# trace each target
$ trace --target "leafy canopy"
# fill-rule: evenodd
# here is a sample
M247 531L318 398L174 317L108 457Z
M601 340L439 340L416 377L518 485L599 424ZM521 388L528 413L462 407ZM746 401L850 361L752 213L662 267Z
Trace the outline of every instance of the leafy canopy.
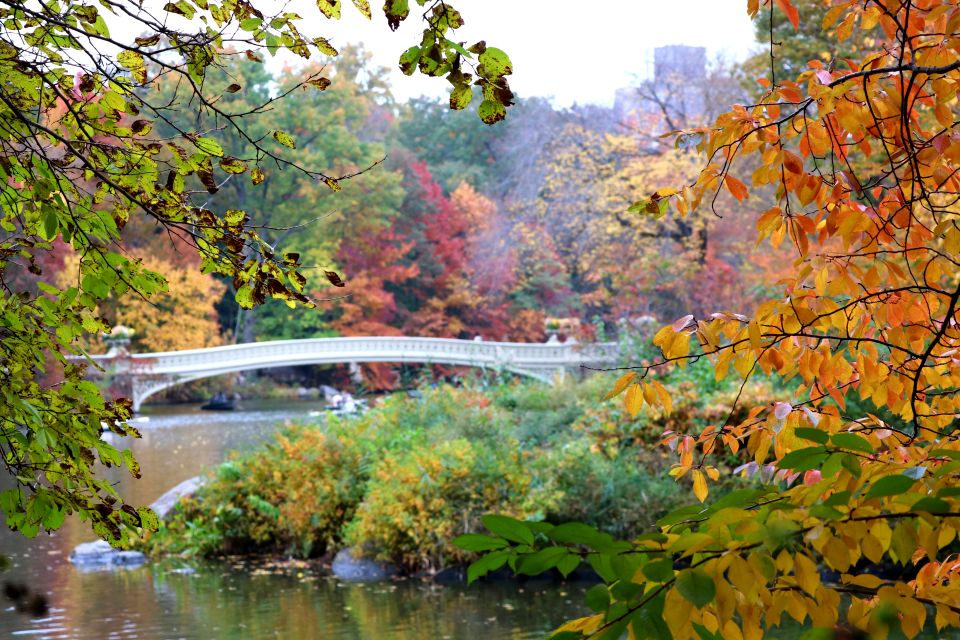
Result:
M168 288L166 280L119 243L121 230L134 218L145 218L198 253L203 272L232 278L238 304L248 309L276 297L291 306L312 306L296 252L276 253L255 224L259 212L211 206L207 199L226 182L248 181L252 189L264 181L267 169L304 175L337 191L347 175L329 174L298 162L296 137L281 129L257 132L246 124L294 90L324 91L332 82L315 66L302 80L284 85L284 94L267 93L258 99L255 87L206 81L209 71L237 58L252 66L283 49L303 58L338 55L326 37L304 35L308 21L287 10L270 15L246 1L176 0L155 11L126 0L89 4L79 1L13 2L0 6L0 201L0 456L15 486L0 493L0 506L10 527L28 536L58 528L68 513L80 513L102 537L121 545L135 528L158 525L152 511L125 504L110 484L95 474L96 465L122 466L139 476L134 457L99 438L103 428L123 436L138 435L124 420L130 416L129 401L106 402L92 382L85 381L80 338L111 329L98 316L98 305L113 297L149 297ZM462 108L472 83L480 85L484 98L479 114L486 123L502 119L512 97L505 77L513 70L506 54L481 42L468 49L451 39L464 18L447 2L418 0L427 21L420 43L401 57L404 72L446 77L453 86L450 106ZM75 281L61 288L43 279L41 256L63 242L79 257ZM197 117L187 126L160 89L169 82L181 87ZM383 12L392 30L409 15L407 1L387 1ZM214 131L228 131L246 144L242 158L225 148ZM340 0L318 0L318 11L327 18L340 18ZM355 7L370 19L372 13L367 0L354 0ZM250 92L251 101L225 101L223 96ZM116 32L142 33L131 42Z
M960 410L960 126L956 120L960 65L960 5L932 0L828 0L819 27L843 49L855 26L878 37L863 55L834 65L811 59L794 80L776 76L756 105L735 105L711 125L692 131L708 161L693 184L660 190L633 206L638 215L658 215L669 208L680 218L712 205L720 191L743 203L752 195L770 203L756 221L758 242L792 245L795 261L777 296L762 303L751 316L724 309L705 317L683 316L655 334L662 359L627 372L612 391L634 415L648 405L670 411L670 394L647 375L653 367L671 367L709 358L719 377L736 376L745 382L761 372L794 382L795 390L768 406L753 406L746 419L662 434L677 456L671 475L688 482L703 505L679 510L660 520L660 530L623 543L585 527L499 520L485 523L493 536L462 541L473 550L496 549L474 563L472 577L507 564L521 573L535 574L555 567L567 574L585 558L605 581L587 594L595 614L563 624L554 638L759 638L788 617L812 627L807 638L832 637L838 624L882 639L895 628L911 639L929 622L938 630L960 627L960 564L956 560L960 511L958 417ZM710 483L720 478L720 459L738 456L744 473L770 470L774 481L749 486L709 503ZM802 18L791 0L761 3L796 30ZM759 13L761 0L748 0L750 15Z

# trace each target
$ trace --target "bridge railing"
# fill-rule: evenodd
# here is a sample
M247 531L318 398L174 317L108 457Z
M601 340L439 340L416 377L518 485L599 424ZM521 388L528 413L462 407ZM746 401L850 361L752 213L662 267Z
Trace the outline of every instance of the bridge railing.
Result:
M220 365L243 362L269 362L277 360L308 360L316 358L325 361L324 355L340 361L430 361L433 357L439 362L458 362L493 366L499 363L511 363L521 366L573 366L592 363L610 363L617 358L617 345L613 343L592 344L550 343L540 344L476 341L438 338L400 337L364 337L324 338L250 343L181 351L133 354L115 361L118 368L161 374L174 374L216 368ZM93 356L94 361L102 362L114 359L107 356Z

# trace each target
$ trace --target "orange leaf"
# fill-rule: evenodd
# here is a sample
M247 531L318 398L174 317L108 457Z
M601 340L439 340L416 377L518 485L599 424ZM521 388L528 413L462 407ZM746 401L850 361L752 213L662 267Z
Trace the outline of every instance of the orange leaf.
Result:
M799 13L798 11L789 0L776 0L777 4L786 15L788 19L796 31L799 27Z
M739 180L727 174L724 178L724 183L732 195L739 201L745 200L749 194L747 187Z

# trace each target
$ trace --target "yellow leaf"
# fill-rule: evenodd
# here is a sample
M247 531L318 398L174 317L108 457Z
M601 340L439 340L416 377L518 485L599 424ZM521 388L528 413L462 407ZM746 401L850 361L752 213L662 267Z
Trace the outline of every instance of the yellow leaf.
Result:
M612 399L624 391L627 387L636 377L636 372L630 371L619 378L616 382L612 390L607 393L604 397L604 401Z
M758 349L762 347L761 338L761 332L759 326L755 321L751 321L748 325L748 333L752 348Z
M656 391L651 384L644 384L643 387L643 398L646 403L651 406L655 406L657 404L658 398Z
M708 489L706 477L702 471L696 469L692 471L693 479L693 492L700 502L704 502L708 495Z
M598 615L589 616L576 619L570 621L558 628L555 633L566 631L578 631L584 634L588 635L594 632L603 623L603 614L596 614Z
M635 383L628 386L625 398L625 408L632 417L636 417L642 407L643 401L643 395L641 386Z
M665 351L665 345L668 345L672 341L674 332L670 325L666 325L659 330L653 337L653 344Z
M660 403L663 409L665 415L669 415L672 411L672 399L669 392L666 389L660 382L653 380L651 383L655 388L660 398Z
M807 555L799 554L794 558L794 567L795 575L798 585L803 591L812 596L816 591L820 584L819 572L815 563L806 556Z

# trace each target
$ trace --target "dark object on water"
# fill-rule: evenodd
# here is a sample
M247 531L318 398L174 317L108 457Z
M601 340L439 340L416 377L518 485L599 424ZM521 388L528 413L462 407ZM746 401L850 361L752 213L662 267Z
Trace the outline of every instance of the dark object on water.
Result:
M220 392L215 394L212 399L201 407L202 410L219 411L231 411L236 409L236 404L234 400L227 397L224 393Z
M236 403L232 400L228 400L221 402L211 401L201 406L201 410L218 411L231 411L236 409Z
M49 608L46 596L40 593L34 593L27 585L7 582L3 584L3 592L7 599L11 601L19 612L28 614L33 618L41 618L48 614Z

